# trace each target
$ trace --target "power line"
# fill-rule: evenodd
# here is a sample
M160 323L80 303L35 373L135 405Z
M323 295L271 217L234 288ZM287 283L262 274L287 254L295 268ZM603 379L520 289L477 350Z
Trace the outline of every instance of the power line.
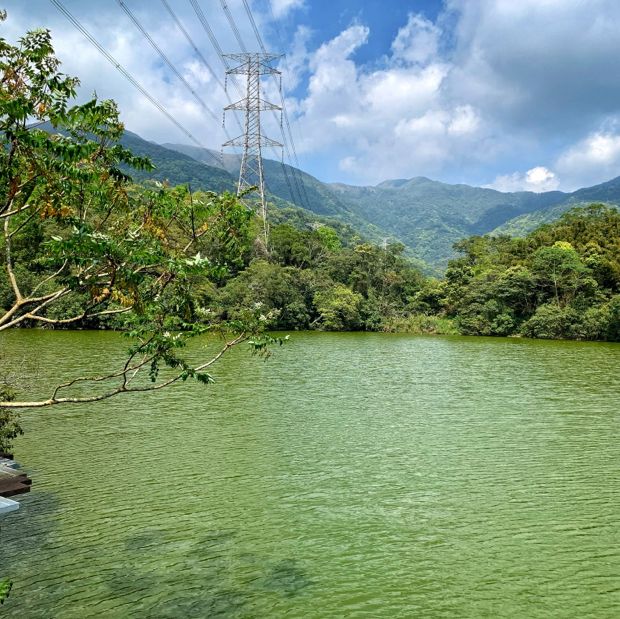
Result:
M197 16L209 38L211 42L227 70L230 67L224 57L224 54L208 22L205 17L203 12L196 0L189 0Z
M209 22L201 8L197 0L189 0L194 12L226 71L230 71L230 64L219 43ZM304 201L298 177L299 172L294 166L290 166L290 174L286 165L281 161L286 184L292 201L298 200L303 205L307 208L309 204L308 200ZM228 20L240 46L243 50L246 47L235 21L228 7L223 5ZM254 31L261 47L264 51L264 44L250 10L248 15L253 26ZM284 147L288 159L292 161L287 139L280 120L279 124L282 135ZM240 98L244 98L244 94L236 82L232 82ZM295 187L297 190L298 198L295 197L295 193L290 176L292 175ZM292 141L292 134L290 131L290 124L286 115L287 124ZM302 178L303 193L307 196ZM281 96L282 103L284 101L282 94ZM246 11L250 8L247 4Z
M225 0L220 0L221 5L225 13L232 30L242 51L245 53L248 51L244 43L234 19Z
M228 70L229 74L241 75L246 76L246 96L241 100L225 108L225 110L235 110L244 112L245 127L243 135L227 142L222 146L243 146L243 152L240 169L237 195L241 197L248 193L257 190L259 195L260 212L263 224L264 239L265 247L268 247L268 233L267 210L262 152L263 147L283 146L263 134L261 124L261 112L268 110L279 110L278 106L261 98L260 80L263 75L279 73L270 64L279 57L275 54L245 53L226 56L238 65Z
M219 122L219 118L209 107L196 92L165 54L149 34L132 12L122 0L116 0L119 5L150 44L153 48L176 76L184 85L198 103L202 106L204 110L208 112L216 122Z
M204 56L200 51L174 11L171 7L167 0L161 0L162 3L193 49L198 57L214 78L216 82L225 93L229 103L232 104L232 101L228 95L226 87ZM237 118L235 118L241 132L242 128Z
M162 0L164 6L208 70L213 74L216 80L226 93L230 106L233 105L224 86L216 76L213 70L200 51L166 0ZM141 25L137 19L121 0L116 0L147 39L168 65L190 90L195 95L193 91ZM204 14L195 0L190 0L193 7L225 67L229 66L213 32ZM287 156L291 160L291 156L288 143L290 141L295 163L299 166L288 115L284 109L285 120L289 137L288 141L280 122L280 127ZM221 0L221 4L233 32L241 48L245 51L247 49L236 23L225 0ZM304 206L308 207L308 199L303 179L298 178L300 174L298 169L292 167L293 178L300 201ZM263 53L267 53L247 0L243 0L244 5L255 35ZM285 179L291 198L293 193L288 171L282 162ZM280 90L281 100L284 105L284 99ZM230 143L230 136L226 133Z
M79 30L100 53L145 97L181 131L193 142L198 146L207 149L193 134L182 125L164 108L162 104L145 89L85 28L64 6L59 0L50 0L55 7L64 15L75 28Z
M196 54L203 64L208 70L220 87L224 90L224 85L221 81L218 76L194 42L167 1L168 0L161 0L162 3L175 22L180 31L183 33L188 42L194 50Z
M264 45L252 13L249 5L247 0L243 0L243 3L250 22L254 32L256 38L263 53L267 53L266 49Z
M189 0L197 17L209 39L228 75L231 67L229 62L220 45L204 13L196 0ZM226 12L232 29L237 33L239 45L246 48L235 22L227 6ZM290 179L286 168L282 161L282 166L284 171L285 179L291 200L295 200L294 194ZM234 86L241 100L245 97L245 93L243 93L239 85L233 81ZM241 158L240 165L240 172L243 165L243 158ZM233 104L229 100L231 110Z
M305 199L306 207L307 209L309 206L309 201L306 189L305 183L301 174L297 153L295 147L290 123L286 108L284 103L284 99L282 95L282 101L283 115L286 125L288 133L290 140L291 148L293 152L293 158L296 167L294 169L297 171Z
M295 164L298 170L300 168L298 158L294 145L294 141L286 108L285 103L283 98L282 102L283 112L293 150ZM267 2L281 50L284 48L283 40L278 23L273 10L272 0L267 0ZM309 204L305 184L303 180L303 176L300 175L302 186L306 200ZM286 54L283 58L286 71L289 72L289 69ZM299 124L298 127L298 132L299 130Z

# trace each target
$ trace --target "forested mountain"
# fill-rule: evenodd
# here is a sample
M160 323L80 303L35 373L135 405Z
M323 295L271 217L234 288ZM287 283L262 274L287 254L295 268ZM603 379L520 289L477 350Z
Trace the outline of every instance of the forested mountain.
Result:
M137 155L147 157L155 164L155 171L141 171L131 170L131 176L138 181L145 180L151 178L162 181L169 181L172 185L183 184L189 184L192 188L219 192L234 189L235 181L231 175L220 167L218 161L200 162L191 157L146 140L131 132L126 130L120 142Z
M620 212L601 203L575 209L519 238L485 233L505 213L519 213L533 220L537 213L559 213L566 205L597 198L613 201L620 183L615 181L569 194L502 193L463 185L447 185L424 178L388 181L376 187L327 186L309 176L317 195L336 196L326 203L321 214L294 206L276 194L268 250L259 237L260 221L230 194L204 194L202 187L234 189L234 160L228 157L219 168L122 132L121 123L100 121L117 113L113 106L93 102L71 112L71 117L81 118L86 130L65 129L53 137L48 130L21 128L20 161L1 148L14 179L4 184L9 189L39 183L8 216L12 230L0 243L1 255L11 258L0 279L0 311L10 325L130 329L135 314L143 321L140 290L153 291L148 300L158 313L166 358L175 368L178 360L167 353L171 329L187 329L199 335L203 316L219 325L235 325L258 319L277 329L365 330L603 340L617 341L620 336ZM464 227L475 232L460 239L441 279L426 276L408 257L402 243L373 244L356 233L346 220L371 230L370 221L381 221L384 230L399 226L409 235L439 246ZM118 171L120 165L135 177L169 180L165 187L134 183ZM273 189L279 173L285 177L282 165L267 161ZM64 180L71 173L75 183L49 183L54 174ZM96 166L97 173L84 174L83 159ZM113 143L120 139L134 150L134 154ZM100 266L92 277L84 264ZM172 322L169 312L183 310ZM25 173L33 175L30 180L18 182ZM153 159L154 171L142 156Z
M264 164L265 177L269 194L320 216L332 218L352 226L364 236L375 241L381 241L387 236L399 241L397 234L387 232L380 223L370 221L360 214L329 185L302 171L277 161L265 159ZM214 161L219 160L219 165L236 179L239 173L240 157L236 155L218 153L214 151L186 145L174 144L165 144L164 146L209 165L215 165Z
M467 235L488 233L505 221L523 213L546 209L565 199L566 195L559 192L537 194L528 192L502 193L494 190L460 185L450 185L419 176L408 181L386 182L374 187L354 187L340 184L330 186L353 211L373 223L381 222L383 229L396 236L420 258L429 264L443 266L453 254L452 245Z
M534 230L541 225L555 221L568 211L576 206L581 206L593 203L603 203L616 206L620 206L620 176L607 182L591 187L578 190L571 194L562 194L565 199L550 208L536 210L516 217L507 221L491 232L495 234L508 234L512 236L522 236Z
M572 207L594 202L620 205L620 177L602 184L568 193L556 191L542 193L526 192L508 193L460 184L452 185L421 177L385 181L379 185L363 187L324 183L310 175L272 160L265 160L265 175L271 198L278 208L304 207L301 217L311 221L314 215L350 226L362 236L375 241L386 240L404 243L408 254L422 260L439 273L454 255L453 244L464 237L497 232L512 234L525 234L543 223L555 220ZM156 178L166 177L172 184L191 182L196 189L211 189L216 185L234 187L239 165L239 157L195 147L176 144L161 146L142 140L134 134L128 133L125 139L135 153L148 154L157 167Z

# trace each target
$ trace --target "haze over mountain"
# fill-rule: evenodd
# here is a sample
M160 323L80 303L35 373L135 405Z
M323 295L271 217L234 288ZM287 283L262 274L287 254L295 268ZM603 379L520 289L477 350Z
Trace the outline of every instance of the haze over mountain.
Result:
M433 269L442 269L454 254L452 246L458 240L473 234L503 233L522 234L545 222L553 220L572 207L593 202L620 204L620 177L598 185L569 193L558 191L542 192L506 192L460 184L452 185L420 177L409 179L387 180L375 186L358 186L324 183L300 170L295 172L304 187L300 190L294 179L294 169L267 158L263 164L270 197L278 209L296 207L306 220L325 218L351 226L363 236L375 240L401 241L410 255L423 261ZM234 190L239 167L239 157L181 144L157 145L127 131L122 141L136 153L149 156L156 166L154 173L139 173L134 175L138 180L149 177L169 181L174 184L189 183L195 189Z

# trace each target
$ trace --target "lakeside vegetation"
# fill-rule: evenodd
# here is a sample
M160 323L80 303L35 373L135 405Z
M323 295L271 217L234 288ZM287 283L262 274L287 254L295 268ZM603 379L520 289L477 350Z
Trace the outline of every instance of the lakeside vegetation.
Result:
M269 259L253 259L239 274L211 293L206 301L223 316L233 315L249 303L262 303L266 309L278 312L275 323L278 329L369 330L476 335L515 336L560 339L619 340L620 333L620 212L602 204L571 210L554 223L545 225L522 238L503 236L473 236L458 243L455 248L462 255L450 262L444 279L427 278L403 256L403 245L396 244L380 247L367 243L352 243L343 247L334 231L326 227L304 232L285 224L275 227L272 233L272 251Z
M132 186L130 192L166 202L179 212L193 207L194 217L200 215L203 227L200 258L210 270L187 273L192 299L185 318L196 319L195 312L208 312L212 321L224 324L246 319L250 308L269 319L269 327L279 330L376 331L618 341L620 337L620 212L601 204L572 209L554 223L544 225L522 238L503 236L473 236L455 245L461 256L451 261L442 279L427 277L406 258L402 244L388 244L382 247L339 232L328 226L300 229L286 222L271 227L269 250L258 239L259 224L231 194L190 193L185 187L146 186ZM29 290L35 288L58 264L49 265L51 244L45 240L49 229L57 230L57 220L30 220L14 237L13 268ZM93 292L80 287L40 312L44 325L56 328L130 328L132 318L121 312L79 315L84 305L93 302ZM191 241L190 224L180 225L177 211L169 221L149 222L156 234L178 247ZM0 279L0 310L8 311L16 299L5 272ZM33 326L41 321L26 318L21 326Z

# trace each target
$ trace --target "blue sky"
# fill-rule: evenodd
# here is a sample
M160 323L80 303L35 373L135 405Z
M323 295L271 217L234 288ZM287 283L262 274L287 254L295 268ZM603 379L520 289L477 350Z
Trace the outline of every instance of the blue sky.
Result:
M369 0L362 2L354 2L350 0L321 0L312 2L305 2L299 11L290 11L287 21L287 32L291 35L298 24L306 25L313 30L312 43L318 47L323 42L334 38L353 23L373 25L367 42L356 54L356 60L363 64L375 62L384 55L389 53L391 44L401 27L407 22L408 16L411 12L422 14L427 18L434 20L441 11L444 3L436 1L413 2L393 0Z
M616 0L365 0L248 0L265 43L270 50L287 53L281 64L286 102L301 167L322 180L371 185L390 178L429 177L443 181L495 187L501 190L570 190L620 176L620 81L617 77L620 54L620 3ZM187 138L148 102L63 18L48 0L4 0L10 19L0 26L3 36L13 41L29 27L50 27L64 71L82 78L81 99L93 94L118 101L127 128L155 142L188 142ZM202 143L217 150L226 137L219 121L214 121L164 64L114 0L64 0L68 10ZM166 13L161 0L123 0L218 119L229 100ZM187 0L167 0L222 82L225 70ZM219 0L198 0L224 52L241 51ZM226 1L248 49L259 50L242 0ZM272 117L265 118L265 133L278 140L280 129ZM277 102L279 95L272 81L265 84L268 97ZM231 116L226 117L229 135L239 132Z

